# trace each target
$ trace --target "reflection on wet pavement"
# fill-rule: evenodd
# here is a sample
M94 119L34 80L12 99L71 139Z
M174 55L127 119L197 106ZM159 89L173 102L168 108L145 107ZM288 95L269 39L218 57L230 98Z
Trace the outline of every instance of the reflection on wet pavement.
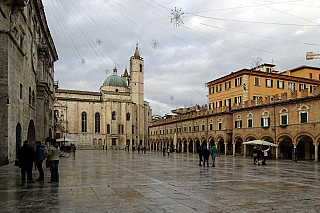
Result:
M45 168L45 181L41 182L21 184L20 170L12 164L0 167L0 212L181 212L185 213L194 212L320 212L320 184L318 164L310 161L295 162L290 160L284 161L269 160L267 166L252 165L252 158L225 156L217 158L216 167L199 167L197 154L173 153L169 156L162 156L161 152L134 153L121 150L77 150L76 157L61 158L59 166L60 178L60 183L47 183L50 178L49 170ZM38 177L37 171L33 170L33 176Z

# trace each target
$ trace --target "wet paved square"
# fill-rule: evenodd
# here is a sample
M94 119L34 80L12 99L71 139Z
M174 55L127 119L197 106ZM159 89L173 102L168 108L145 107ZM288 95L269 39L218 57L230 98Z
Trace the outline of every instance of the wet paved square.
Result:
M45 168L45 181L21 185L20 169L12 164L0 167L0 212L155 212L282 212L320 212L320 179L319 164L310 161L296 162L288 160L269 160L266 166L253 165L251 158L224 156L218 157L216 167L199 167L197 154L173 153L168 156L162 156L161 152L132 153L121 150L108 151L98 150L77 150L76 157L61 158L59 166L60 182L53 184L47 183L50 178L49 170ZM34 179L38 177L38 172L33 170Z

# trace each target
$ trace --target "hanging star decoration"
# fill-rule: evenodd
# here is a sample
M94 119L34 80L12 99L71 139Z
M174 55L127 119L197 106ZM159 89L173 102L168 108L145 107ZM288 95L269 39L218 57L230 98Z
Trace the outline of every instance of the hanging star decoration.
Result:
M97 44L100 45L102 44L102 41L99 37L96 41Z
M153 47L152 48L156 49L160 46L158 40L156 39L152 39L151 44L149 44Z
M173 25L177 27L181 25L181 24L185 24L183 23L184 15L183 17L184 13L181 9L182 8L178 9L177 10L176 6L174 10L171 10L171 23L175 24Z
M86 60L82 58L81 61L81 62L83 66L86 62Z

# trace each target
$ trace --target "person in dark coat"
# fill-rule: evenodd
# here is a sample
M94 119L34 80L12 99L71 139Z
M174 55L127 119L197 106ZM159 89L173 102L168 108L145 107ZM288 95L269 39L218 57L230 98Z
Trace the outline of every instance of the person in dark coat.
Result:
M163 147L163 156L165 156L166 149L167 148Z
M36 181L32 179L32 169L33 163L35 160L35 156L34 149L30 146L28 141L26 140L25 140L22 147L19 148L18 153L18 159L20 164L21 170L22 179L22 183L25 183L26 181L25 174L27 171L27 177L28 183L32 183Z
M35 181L40 181L44 180L44 174L43 170L42 165L44 158L44 147L46 146L39 141L36 141L36 148L37 146L35 153L35 162L37 169L38 167L39 174L39 178Z
M205 167L206 161L207 163L207 167L209 167L209 165L208 160L210 155L210 151L205 147L204 146L202 153L204 160L203 166Z
M199 166L202 166L202 164L203 158L202 160L203 156L203 151L202 147L200 147L198 148L199 156Z

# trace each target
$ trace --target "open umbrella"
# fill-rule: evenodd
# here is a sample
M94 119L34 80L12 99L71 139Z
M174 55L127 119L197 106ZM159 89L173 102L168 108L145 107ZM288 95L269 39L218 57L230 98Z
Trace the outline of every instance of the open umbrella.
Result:
M56 142L74 142L75 140L68 138L64 137L64 138L57 139Z
M245 142L242 144L247 145L263 145L267 146L278 147L278 145L267 141L259 140L254 140L246 142Z

